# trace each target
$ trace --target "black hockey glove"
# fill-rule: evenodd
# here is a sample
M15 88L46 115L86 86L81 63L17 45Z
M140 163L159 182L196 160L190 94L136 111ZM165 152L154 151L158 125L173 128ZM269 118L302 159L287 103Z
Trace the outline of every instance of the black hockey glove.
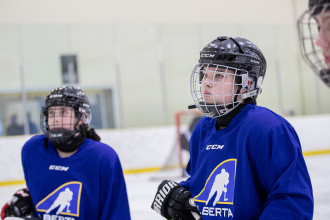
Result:
M1 218L5 220L5 217L12 217L10 216L19 217L26 217L32 214L32 213L34 209L30 194L27 188L24 188L19 190L12 196L11 200L6 203L3 207L1 211Z
M170 180L164 180L159 186L156 195L152 204L151 208L161 215L167 219L180 220L201 220L199 212L195 204L194 203L189 190L175 182Z

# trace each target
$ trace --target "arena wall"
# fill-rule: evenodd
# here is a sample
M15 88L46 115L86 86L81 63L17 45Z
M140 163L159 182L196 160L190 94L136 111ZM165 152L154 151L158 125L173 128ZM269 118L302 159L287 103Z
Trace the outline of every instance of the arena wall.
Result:
M175 126L167 126L163 127L156 127L133 129L125 129L103 130L98 131L103 141L115 149L120 158L124 171L127 172L134 170L135 172L144 171L153 171L164 165L171 153L176 141L176 135ZM330 115L314 115L316 116L294 117L286 118L295 128L300 138L302 149L304 153L325 151L330 149ZM21 158L20 154L21 148L25 142L31 136L15 136L11 137L0 137L0 160L2 165L0 167L0 183L19 180L20 181L24 179L23 172L21 166Z

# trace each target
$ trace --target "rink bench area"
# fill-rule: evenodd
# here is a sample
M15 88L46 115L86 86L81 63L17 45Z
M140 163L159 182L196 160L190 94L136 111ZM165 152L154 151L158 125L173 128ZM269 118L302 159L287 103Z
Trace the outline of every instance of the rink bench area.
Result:
M115 149L119 156L125 173L155 171L162 167L171 155L176 143L176 126L169 126L144 128L124 129L98 130L98 134L101 136L103 142ZM306 156L312 155L316 152L321 154L330 152L330 115L322 115L295 117L287 117L286 119L292 124L299 136L302 145L302 149ZM21 149L23 145L31 136L9 136L5 137L0 137L0 160L2 165L0 167L0 184L20 182L24 179L21 164ZM174 154L175 158L178 155Z

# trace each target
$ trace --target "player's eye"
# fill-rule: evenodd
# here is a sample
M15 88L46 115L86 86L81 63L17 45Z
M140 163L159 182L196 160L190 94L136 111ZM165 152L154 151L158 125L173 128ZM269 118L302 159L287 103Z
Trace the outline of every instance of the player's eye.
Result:
M48 112L48 116L54 116L54 111L53 110L49 110Z
M223 78L224 76L225 75L219 73L214 76L217 78Z
M72 111L69 109L63 109L63 116L72 116Z

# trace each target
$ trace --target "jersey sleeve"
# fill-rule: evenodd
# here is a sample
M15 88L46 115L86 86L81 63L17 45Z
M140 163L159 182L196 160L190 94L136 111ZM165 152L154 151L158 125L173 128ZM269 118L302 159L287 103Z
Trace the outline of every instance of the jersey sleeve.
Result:
M125 180L124 179L123 172L120 161L116 153L113 150L111 160L107 158L102 161L101 166L102 166L100 176L101 179L100 184L101 184L100 189L101 194L100 201L101 206L100 209L100 220L117 220L115 219L129 220L131 219L130 214L128 199Z
M27 166L26 151L24 145L21 152L21 160L23 169L24 177L24 178L26 182L27 185L29 181L29 179L27 173L28 173L27 170Z
M202 123L203 124L206 118L206 117L200 119L199 120L196 125L192 132L192 134L189 143L189 151L190 157L186 167L186 172L188 175L189 176L193 176L194 170L195 170L194 161L197 161L197 158L199 154L199 142L200 142L199 138L201 130L201 127L203 127ZM179 184L188 189L190 189L191 179L190 177L183 181Z
M191 167L192 161L191 162L192 154L190 149L190 158L187 164L186 168L186 172L189 177L190 178L188 178L185 180L180 182L179 184L188 189L190 189L190 185L191 181L190 176L192 175L191 171ZM192 143L191 141L190 143Z
M254 167L257 172L258 178L265 192L266 198L260 220L279 219L312 219L313 213L313 197L311 181L308 172L303 156L298 136L292 126L286 122L272 128L270 133L264 134L262 138L259 137L260 143L258 144L259 148L255 149L254 152L250 152L251 157L256 157L250 161L254 161Z
M190 182L190 177L185 180L180 182L179 184L188 189L190 189L190 185L191 181ZM190 172L190 168L191 164L189 159L188 165L187 163L186 171L189 176L191 175Z
M30 183L29 168L29 164L36 158L31 158L31 150L32 146L38 145L39 147L40 141L42 144L42 140L40 137L42 136L34 136L25 143L22 148L21 153L21 160L23 169L24 177L27 186L29 189Z
M34 153L35 153L33 148L34 146L38 146L43 147L44 139L40 134L29 139L23 146L21 152L21 159L26 186L29 190L31 195L32 201L34 197L34 194L30 191L31 187L31 181L33 178L33 176L31 177L29 172L30 168L31 161L35 161ZM34 206L33 216L37 218L37 214Z

